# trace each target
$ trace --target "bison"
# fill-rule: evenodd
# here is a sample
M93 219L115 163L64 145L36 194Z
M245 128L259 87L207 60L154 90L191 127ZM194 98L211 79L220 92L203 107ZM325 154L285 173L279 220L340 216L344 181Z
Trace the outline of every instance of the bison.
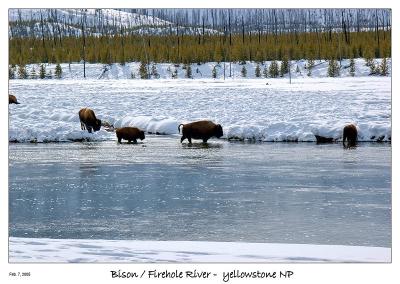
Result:
M214 137L220 138L223 134L223 130L221 124L216 124L210 121L199 121L186 124L181 124L178 126L178 130L180 133L180 128L182 125L182 131L181 144L186 137L191 145L192 142L191 139L202 139L205 144L209 138Z
M137 139L144 140L145 138L144 131L141 130L135 127L125 127L121 128L117 128L116 130L116 134L118 141L120 144L122 139L127 140L129 144L132 140L135 143L137 143Z
M89 133L92 133L92 129L94 131L99 131L101 127L101 120L96 118L94 111L88 108L84 108L79 111L79 116L81 124L81 129L83 130L87 129Z
M345 142L347 139L347 146L350 147L355 146L357 141L357 136L358 134L356 126L353 124L348 124L350 125L346 125L343 130L343 145L345 148Z
M13 95L9 94L9 104L20 104L17 100L17 98Z

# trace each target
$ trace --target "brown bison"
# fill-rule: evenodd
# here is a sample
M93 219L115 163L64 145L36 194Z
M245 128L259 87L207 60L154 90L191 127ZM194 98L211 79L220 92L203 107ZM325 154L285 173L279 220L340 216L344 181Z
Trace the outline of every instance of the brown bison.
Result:
M10 95L9 93L9 104L20 104L17 100L17 99L14 95Z
M223 130L221 125L214 123L210 121L199 121L186 124L181 124L177 127L179 132L182 125L182 131L181 144L186 137L191 145L192 142L191 139L202 139L205 144L209 138L214 137L220 138L223 134Z
M121 128L117 128L116 130L116 134L118 141L120 144L122 139L127 140L128 140L128 143L131 143L132 140L135 143L137 143L137 139L144 140L145 138L144 131L141 130L135 127L125 127Z
M81 129L83 130L87 129L90 134L92 131L99 131L101 127L101 120L96 118L95 114L92 109L86 108L84 108L79 111L79 116L81 124Z
M358 134L356 126L353 124L348 124L350 125L346 125L343 130L343 146L345 146L345 142L347 139L347 146L350 147L355 146L357 141L357 136Z

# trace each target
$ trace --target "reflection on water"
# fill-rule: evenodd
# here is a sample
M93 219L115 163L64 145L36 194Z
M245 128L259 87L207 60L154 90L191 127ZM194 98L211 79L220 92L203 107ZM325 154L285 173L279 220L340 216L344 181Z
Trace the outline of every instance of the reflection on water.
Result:
M143 144L118 144L114 142L42 144L10 144L9 190L10 235L19 237L82 238L156 240L192 240L303 243L381 246L391 247L391 188L390 167L391 145L364 143L355 149L345 150L338 144L317 145L313 143L248 143L211 140L207 143L180 144L177 138L150 136Z

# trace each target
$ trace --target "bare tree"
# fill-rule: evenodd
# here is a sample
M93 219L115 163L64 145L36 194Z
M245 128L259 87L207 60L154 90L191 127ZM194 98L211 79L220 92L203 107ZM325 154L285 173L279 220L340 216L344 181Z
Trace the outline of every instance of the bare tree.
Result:
M86 16L86 9L82 9L81 11L83 15L82 19L81 20L82 41L82 52L83 62L84 78L86 78L86 57L85 59L86 53L86 40L85 36L86 22L87 17Z

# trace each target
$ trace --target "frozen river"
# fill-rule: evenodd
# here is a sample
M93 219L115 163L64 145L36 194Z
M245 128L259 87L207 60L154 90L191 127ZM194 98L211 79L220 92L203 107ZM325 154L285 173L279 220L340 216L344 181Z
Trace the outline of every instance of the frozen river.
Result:
M356 149L344 150L340 144L318 145L314 143L253 143L231 142L224 140L210 140L208 144L180 144L176 136L147 136L143 143L135 145L118 144L114 141L75 143L48 143L28 144L10 143L9 150L9 230L11 237L82 239L197 241L216 241L329 244L391 247L391 145L386 143L361 143Z

